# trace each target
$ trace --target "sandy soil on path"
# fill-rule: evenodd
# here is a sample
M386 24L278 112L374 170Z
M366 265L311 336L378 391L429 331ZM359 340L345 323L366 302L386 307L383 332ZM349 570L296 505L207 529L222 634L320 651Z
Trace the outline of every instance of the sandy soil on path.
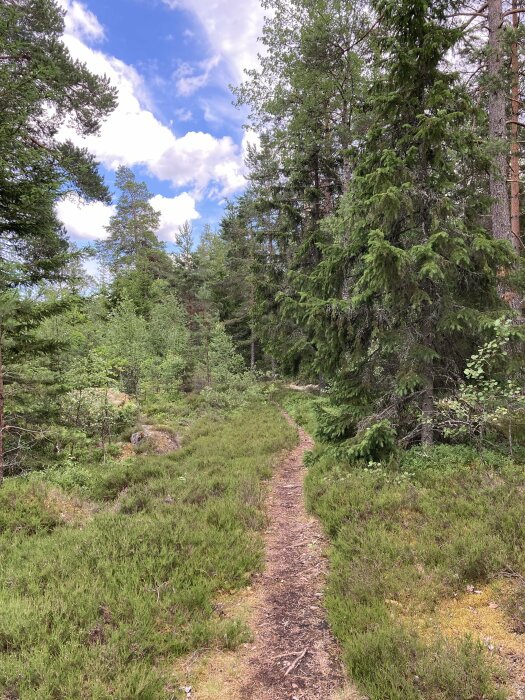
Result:
M268 517L270 525L266 535L266 567L257 585L261 592L261 597L254 621L255 639L247 660L247 678L240 689L240 698L248 700L313 700L333 698L344 687L344 675L339 660L339 650L329 630L322 605L322 593L324 586L327 562L323 554L325 544L319 522L307 514L304 502L304 453L314 447L311 438L299 428L299 445L283 459L274 475L268 500Z

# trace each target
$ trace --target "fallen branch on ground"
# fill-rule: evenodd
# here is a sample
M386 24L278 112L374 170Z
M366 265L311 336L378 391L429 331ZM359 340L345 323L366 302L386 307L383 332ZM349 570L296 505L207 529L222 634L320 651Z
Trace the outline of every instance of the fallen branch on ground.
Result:
M308 651L308 647L306 647L297 657L287 669L284 676L288 676L295 668L297 668L306 655Z

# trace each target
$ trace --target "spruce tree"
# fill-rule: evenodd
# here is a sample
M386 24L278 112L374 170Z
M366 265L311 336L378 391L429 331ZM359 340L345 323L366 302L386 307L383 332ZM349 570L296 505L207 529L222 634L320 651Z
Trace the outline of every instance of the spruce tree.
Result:
M446 0L391 0L375 7L381 19L377 49L381 59L371 93L372 126L366 137L352 183L336 215L327 224L335 243L327 247L325 260L305 283L298 311L320 348L319 362L334 381L333 404L324 417L324 427L329 435L349 440L351 455L374 459L397 437L406 445L417 439L427 446L434 439L433 416L435 398L459 382L468 359L481 342L489 320L502 311L497 292L498 270L511 266L514 257L508 245L492 238L481 223L480 213L490 206L479 180L488 165L475 130L480 115L456 72L446 62L447 55L455 46L461 31L449 24L456 5Z
M321 220L336 210L341 197L351 181L354 157L354 142L362 138L367 121L363 106L367 74L364 64L367 33L369 22L365 3L348 0L267 0L263 5L272 12L265 25L262 40L267 52L261 61L261 70L249 72L247 81L236 90L239 103L250 105L250 124L260 135L260 147L249 154L250 187L246 197L239 203L239 214L248 221L258 243L256 279L257 334L270 356L279 357L284 371L311 373L316 350L288 309L288 300L298 298L300 291L295 273L310 274L322 260L322 248L328 242L327 233L321 226Z

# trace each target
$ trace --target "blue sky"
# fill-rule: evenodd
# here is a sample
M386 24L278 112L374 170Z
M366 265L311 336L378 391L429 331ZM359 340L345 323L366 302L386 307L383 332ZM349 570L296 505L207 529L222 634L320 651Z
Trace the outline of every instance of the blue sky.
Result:
M140 179L146 181L152 193L152 205L162 213L160 236L171 248L176 239L178 226L186 220L192 220L196 239L206 224L217 226L226 201L242 191L244 185L244 157L247 143L254 138L241 128L246 115L233 107L229 84L239 84L244 69L254 67L260 47L256 40L262 29L263 13L258 0L244 0L239 4L226 0L58 0L66 12L65 42L73 56L86 63L93 72L107 75L118 89L119 106L103 126L99 136L83 140L66 127L63 136L87 146L101 162L101 168L111 186L116 168L121 164L131 167ZM58 204L58 212L72 239L80 242L102 238L113 208L100 204L85 205L73 199Z

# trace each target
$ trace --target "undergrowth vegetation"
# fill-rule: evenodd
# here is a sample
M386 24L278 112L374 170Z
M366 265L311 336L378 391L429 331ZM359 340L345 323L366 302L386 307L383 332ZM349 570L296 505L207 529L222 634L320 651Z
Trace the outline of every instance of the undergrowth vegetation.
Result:
M246 585L262 563L262 542L259 533L265 522L263 509L264 481L270 476L272 462L278 452L293 445L296 436L274 407L253 403L247 412L227 417L210 416L199 419L188 432L183 449L166 457L138 457L118 463L95 466L91 478L79 493L93 501L90 513L78 527L64 519L65 503L79 491L75 485L71 496L62 490L64 509L56 498L49 500L49 483L35 478L7 480L0 495L0 609L0 697L24 700L134 698L178 698L179 688L170 686L170 660L195 649L213 646L232 649L247 639L247 629L234 619L224 619L214 613L214 596L219 592L236 590Z
M506 572L525 573L525 500L525 475L523 466L502 453L458 445L440 445L428 449L414 448L387 465L376 463L343 463L329 447L320 444L308 458L307 495L310 509L321 518L331 542L331 569L325 601L333 630L342 644L344 660L350 675L371 700L457 700L504 698L502 670L495 667L478 639L449 640L431 625L431 616L441 601L462 593L471 585L477 588ZM298 420L311 428L315 417L315 403L323 400L305 394L283 394L281 401Z

